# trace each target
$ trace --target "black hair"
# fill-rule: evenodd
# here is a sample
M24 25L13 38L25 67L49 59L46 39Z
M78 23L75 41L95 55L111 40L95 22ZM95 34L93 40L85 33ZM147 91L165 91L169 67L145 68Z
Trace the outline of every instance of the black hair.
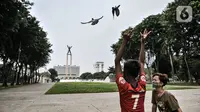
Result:
M124 64L124 76L126 77L127 76L131 76L135 78L137 77L140 71L140 64L138 60L128 59Z
M158 76L161 83L162 81L163 85L164 86L165 86L169 80L168 77L168 75L167 74L155 73L154 72L153 77Z

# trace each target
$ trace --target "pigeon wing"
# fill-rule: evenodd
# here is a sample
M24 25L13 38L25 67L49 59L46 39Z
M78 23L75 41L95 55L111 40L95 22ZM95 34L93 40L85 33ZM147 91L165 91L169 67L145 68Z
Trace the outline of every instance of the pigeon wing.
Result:
M97 19L99 20L103 18L103 16L99 18Z
M116 7L119 8L121 6L119 5Z
M115 10L114 6L113 8L112 6L112 13L114 19Z
M120 15L120 11L117 7L116 12L116 16L119 16Z
M92 22L92 20L88 22L81 22L81 24L87 24Z

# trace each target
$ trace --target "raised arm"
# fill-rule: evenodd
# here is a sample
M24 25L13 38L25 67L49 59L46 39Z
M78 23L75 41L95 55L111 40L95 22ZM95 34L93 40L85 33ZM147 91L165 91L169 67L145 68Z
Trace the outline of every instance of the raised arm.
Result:
M119 74L121 74L122 73L121 66L120 62L124 52L125 48L125 47L127 43L130 39L132 32L127 32L122 34L123 36L123 41L117 53L115 60L115 69L116 75Z
M154 89L152 92L151 102L152 104L152 112L156 112L157 110L156 98L157 94L156 96L156 91Z
M179 107L178 112L182 112L181 107L180 109Z
M142 34L140 31L141 39L141 45L140 52L139 59L141 66L140 72L144 72L144 65L145 57L145 53L144 48L145 40L147 37L151 32L152 31L147 32L146 28Z

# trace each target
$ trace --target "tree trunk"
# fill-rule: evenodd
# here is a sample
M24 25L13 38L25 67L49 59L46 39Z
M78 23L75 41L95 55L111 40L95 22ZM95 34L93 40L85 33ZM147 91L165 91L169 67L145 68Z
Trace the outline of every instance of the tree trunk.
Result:
M16 63L15 68L14 72L15 70L14 74L13 81L12 79L11 86L13 86L16 80L17 73L18 63L17 61Z
M30 76L31 76L29 72L28 80L28 84L30 84Z
M6 66L7 62L8 59L6 57L4 60L3 58L3 63L2 72L3 82L2 86L7 87L8 86L7 83L7 76L6 72L7 66L6 68L7 64Z
M30 69L30 82L32 85L33 81L33 71L34 70Z
M7 76L4 72L3 74L3 82L2 86L7 87L8 86L7 83Z
M156 56L155 63L155 72L159 72L159 59L160 61L159 57L160 53L159 52Z
M25 64L25 68L24 77L23 76L24 82L22 83L27 84L27 64Z
M157 67L157 63L156 65L157 62L156 61L154 62L155 70L154 72L158 72Z
M41 82L40 81L41 75L38 75L38 78L37 83Z
M6 72L8 73L6 74L12 77L12 70L14 62L12 61L10 62L9 63L6 70L8 70ZM9 79L9 81L10 81L10 80Z
M14 85L16 78L16 74L14 74L12 81L10 85L13 86L14 86Z
M184 59L187 69L188 76L190 84L191 83L193 83L191 76L189 67L187 62L186 55L184 52Z
M171 54L169 46L168 46L167 50L168 48L168 53L170 60L170 62L172 70L172 75L171 73L173 81L174 81L174 69L172 57L172 54Z
M19 65L19 70L17 74L16 85L20 85L20 73L22 69L23 65L22 67L22 64Z
M146 62L146 64L148 71L149 81L152 82L151 77L152 79L152 73L150 68L148 64Z
M24 63L22 66L21 75L21 79L20 77L21 81L20 79L22 86L24 83Z
M38 71L38 79L37 83L41 82L40 81L40 77L41 75L39 73L39 68Z
M15 69L15 75L17 76L18 71L19 67L19 63L17 62Z
M189 68L187 61L186 47L188 46L186 46L187 42L186 36L184 36L184 48L183 46L184 50L183 48L184 61L187 68L187 71L189 82L192 83L192 80Z
M35 83L37 83L37 69L35 72Z
M34 73L32 76L31 82L33 85L34 81Z

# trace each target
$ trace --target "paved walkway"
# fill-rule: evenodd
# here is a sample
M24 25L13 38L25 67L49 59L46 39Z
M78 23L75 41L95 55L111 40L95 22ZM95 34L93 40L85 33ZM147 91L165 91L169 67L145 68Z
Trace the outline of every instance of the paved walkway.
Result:
M50 95L44 95L44 93L54 84L36 84L32 85L24 86L22 87L9 89L0 91L0 112L120 112L119 101L118 93L117 92L111 93L105 93L83 94L72 94ZM183 111L184 112L200 112L200 89L195 89L191 90L180 90L174 91L176 90L170 91L170 92L174 94L178 100ZM146 112L151 112L151 91L148 91L146 95L145 104L145 108Z

